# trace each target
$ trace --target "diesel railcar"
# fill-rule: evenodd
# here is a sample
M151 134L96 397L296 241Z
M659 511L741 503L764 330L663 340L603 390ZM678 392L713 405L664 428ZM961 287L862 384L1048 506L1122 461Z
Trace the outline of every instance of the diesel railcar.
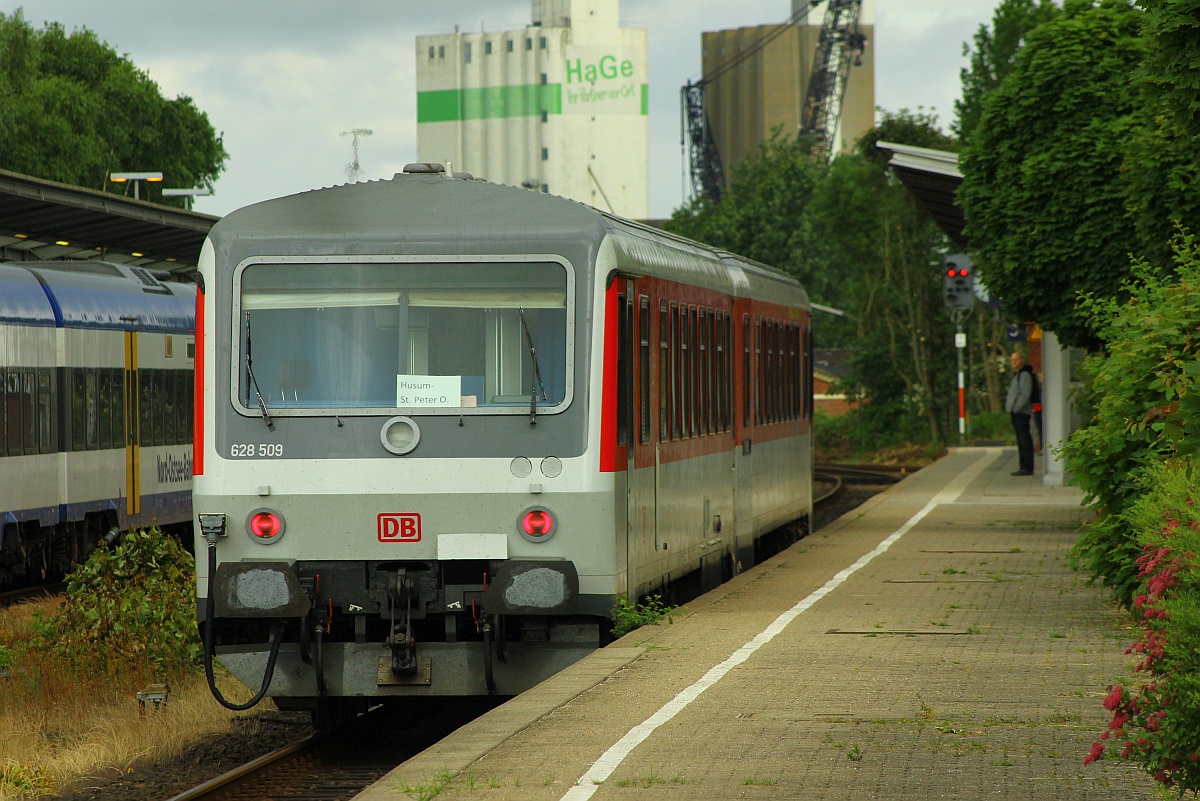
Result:
M195 288L137 267L96 262L24 262L0 264L0 586L33 582L64 572L86 555L101 537L145 525L190 527Z
M782 272L565 199L445 173L438 165L412 165L392 179L322 189L245 207L215 224L201 254L197 357L203 385L198 397L194 484L199 606L208 652L248 685L298 709L322 699L518 693L602 645L616 596L640 596L688 577L706 589L756 562L756 542L776 528L811 515L812 327L804 288Z

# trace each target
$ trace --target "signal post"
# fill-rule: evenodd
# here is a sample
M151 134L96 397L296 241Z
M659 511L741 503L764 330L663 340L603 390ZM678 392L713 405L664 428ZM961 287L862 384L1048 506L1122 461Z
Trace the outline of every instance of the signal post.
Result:
M958 416L959 445L965 444L965 399L964 354L967 342L964 324L972 309L974 296L973 275L970 266L970 260L968 254L950 254L943 261L943 299L952 321L956 325L955 343L957 362Z

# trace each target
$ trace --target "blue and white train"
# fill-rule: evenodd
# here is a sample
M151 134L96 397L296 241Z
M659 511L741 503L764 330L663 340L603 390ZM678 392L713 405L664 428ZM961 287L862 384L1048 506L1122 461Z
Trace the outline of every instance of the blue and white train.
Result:
M707 589L773 552L762 545L781 525L811 515L811 328L808 298L797 281L777 270L564 199L445 174L439 165L415 165L393 179L314 191L237 210L215 224L202 251L198 334L203 414L197 425L194 508L197 514L198 594L208 656L281 705L328 707L335 700L520 692L605 643L615 598L637 597L686 580Z
M24 262L0 264L0 586L39 581L63 573L86 556L101 537L141 526L187 526L190 522L193 420L195 285L169 281L145 269L101 262Z

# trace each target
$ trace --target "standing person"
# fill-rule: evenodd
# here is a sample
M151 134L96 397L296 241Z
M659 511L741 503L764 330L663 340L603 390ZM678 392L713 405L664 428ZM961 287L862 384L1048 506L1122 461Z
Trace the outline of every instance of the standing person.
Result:
M1033 444L1030 428L1031 421L1034 380L1031 367L1025 364L1023 356L1015 351L1009 358L1013 371L1013 377L1006 397L1005 410L1010 413L1018 448L1019 469L1010 475L1016 476L1032 476L1034 463Z

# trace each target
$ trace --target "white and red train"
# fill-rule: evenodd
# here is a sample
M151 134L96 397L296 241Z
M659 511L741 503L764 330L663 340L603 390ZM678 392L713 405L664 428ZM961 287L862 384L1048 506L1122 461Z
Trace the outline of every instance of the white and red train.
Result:
M770 532L812 514L812 333L808 298L798 282L780 271L557 197L445 174L438 165L412 165L393 179L324 189L266 202L232 213L214 226L202 253L197 339L199 373L194 486L200 611L209 651L241 680L285 706L304 707L335 699L520 692L603 644L616 597L635 598L685 580L707 589L755 563Z
M169 281L141 268L98 262L21 262L0 264L0 585L36 582L67 571L108 534L149 525L190 527L195 286Z

